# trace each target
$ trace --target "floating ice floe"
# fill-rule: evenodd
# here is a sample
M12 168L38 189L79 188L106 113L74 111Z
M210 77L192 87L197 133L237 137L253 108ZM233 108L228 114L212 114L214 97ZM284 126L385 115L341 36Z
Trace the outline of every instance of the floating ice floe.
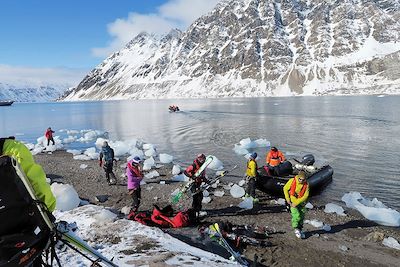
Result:
M75 142L77 140L77 136L68 136L68 137L63 139L63 143L66 144Z
M176 164L176 165L173 166L172 171L172 175L178 175L181 171L181 170L180 166Z
M76 208L80 203L80 199L75 189L71 185L67 184L65 184L53 183L51 186L51 190L54 195L56 198L56 209L60 211L67 211Z
M253 199L249 197L248 197L243 200L243 201L238 204L238 207L244 209L248 210L253 208Z
M375 198L372 201L365 198L358 192L352 192L345 194L341 199L345 202L347 207L355 209L359 211L364 217L381 225L389 226L398 227L400 226L400 213L394 209L388 208L381 202Z
M399 250L400 250L400 245L398 241L395 238L391 237L387 237L389 238L384 238L382 242L382 244L388 247L393 248Z
M236 184L235 184L231 187L230 192L230 194L235 198L239 198L245 195L245 190L243 188Z
M341 216L346 216L345 212L344 214L344 209L340 206L336 204L332 203L329 203L325 205L325 207L324 212L327 213L335 213Z
M253 142L252 142L250 138L247 138L240 140L239 144L240 144L242 148L249 149L255 148L257 147L257 143Z
M159 153L160 162L166 164L171 163L173 160L173 156L169 155L170 154L161 153L160 155Z
M322 228L324 225L325 224L321 221L317 220L306 220L303 222L311 225L316 228Z
M249 153L249 151L241 146L242 145L236 145L236 143L233 149L234 152L239 155L245 155Z
M239 144L235 144L233 150L236 154L241 155L249 155L249 150L259 147L268 147L270 146L270 142L265 139L261 139L261 138L254 141L250 141L252 140L250 138L247 138L240 140ZM249 156L245 157L248 158L248 157Z
M105 136L105 132L97 130L82 130L81 133L83 133L83 136L76 140L79 142L89 142L94 140L99 137Z

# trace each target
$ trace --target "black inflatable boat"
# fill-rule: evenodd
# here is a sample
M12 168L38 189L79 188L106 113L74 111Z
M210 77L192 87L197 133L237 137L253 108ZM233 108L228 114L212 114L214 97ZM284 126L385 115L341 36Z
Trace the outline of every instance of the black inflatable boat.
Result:
M283 188L287 181L292 178L301 170L305 171L310 188L310 195L315 195L319 193L332 181L333 171L331 166L327 165L320 167L313 166L315 161L314 156L309 154L304 156L301 162L294 159L289 161L285 161L273 170L268 170L264 167L258 168L257 189L274 196L283 196Z

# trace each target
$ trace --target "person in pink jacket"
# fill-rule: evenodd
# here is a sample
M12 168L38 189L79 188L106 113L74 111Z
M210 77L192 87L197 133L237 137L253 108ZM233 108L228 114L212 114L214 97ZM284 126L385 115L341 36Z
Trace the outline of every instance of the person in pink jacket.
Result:
M131 212L137 212L138 209L140 204L141 196L141 190L140 183L143 178L142 169L140 165L141 161L142 160L138 157L133 157L135 158L129 161L128 161L126 169L128 194L131 195L133 201L132 203L132 207Z

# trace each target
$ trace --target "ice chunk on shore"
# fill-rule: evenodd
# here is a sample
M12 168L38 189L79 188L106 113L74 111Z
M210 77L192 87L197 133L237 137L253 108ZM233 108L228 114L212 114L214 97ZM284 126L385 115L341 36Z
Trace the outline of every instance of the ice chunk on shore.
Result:
M309 202L304 206L308 209L313 209L314 206Z
M400 245L398 241L392 237L387 237L389 238L384 238L382 242L382 244L388 247L393 248L399 250L400 250Z
M150 148L152 149L149 149L144 152L145 156L149 157L153 157L157 155L157 153L155 149L154 148Z
M161 175L155 170L153 171L152 171L146 174L145 177L146 178L150 179L151 178L158 177Z
M347 207L356 209L366 218L377 223L381 225L389 226L398 227L400 226L400 213L394 209L388 208L381 202L375 198L372 201L365 198L358 192L351 192L346 194L341 198L346 204Z
M80 167L81 169L85 169L89 166L85 164L81 164Z
M64 184L54 183L50 186L51 190L56 198L56 209L60 211L66 211L71 210L79 206L80 200L80 199L75 189L71 185L67 184Z
M329 203L325 205L325 207L324 212L327 213L335 213L342 216L346 216L345 212L344 214L344 209L340 206L336 204L332 203Z
M306 220L303 222L311 225L315 227L316 228L321 228L325 225L324 224L322 221L316 220Z
M253 208L253 199L250 197L248 197L243 200L243 201L238 204L238 207L244 209L248 210Z
M220 197L224 196L225 192L223 191L215 191L213 192L214 196Z
M223 168L223 164L217 157L213 156L213 161L209 164L207 168L214 170L222 170Z
M96 152L96 148L95 147L91 147L91 148L86 149L84 153L86 155L90 158L90 159L95 160L99 158L99 153Z
M240 186L244 186L246 183L246 181L244 180L240 180L242 181L239 181L238 185Z
M176 164L176 165L173 166L172 171L172 175L178 175L181 171L180 166Z
M148 143L145 143L145 145L144 143L142 147L144 150L155 149L155 145Z
M168 154L162 153L159 155L160 161L162 163L166 163L164 164L171 163L173 160L173 156L172 156Z
M245 190L241 187L236 184L235 184L231 187L230 192L230 194L235 198L239 198L245 195Z
M202 201L202 203L206 203L204 204L209 203L210 203L212 199L210 198L212 197L206 196L208 197L204 197Z
M324 231L329 232L331 231L331 226L328 224L324 224L322 228Z
M114 221L117 217L118 216L114 213L108 210L104 209L101 210L101 211L94 215L94 219L95 219L97 223L100 223L100 225L107 223L110 223Z
M182 182L189 181L189 178L183 174L179 174L181 175L176 175L171 178L171 181L175 181Z
M155 166L155 161L153 157L149 157L151 158L146 159L143 164L143 170L150 170L151 168L151 167Z

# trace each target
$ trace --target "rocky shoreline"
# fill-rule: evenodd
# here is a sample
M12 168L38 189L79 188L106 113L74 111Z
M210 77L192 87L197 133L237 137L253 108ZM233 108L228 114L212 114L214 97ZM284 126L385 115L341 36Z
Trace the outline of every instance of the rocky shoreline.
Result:
M331 226L331 231L326 232L305 223L306 239L301 241L295 237L290 225L290 214L286 212L284 206L277 204L276 200L257 190L260 201L252 210L241 211L236 205L242 200L231 197L228 190L223 197L213 196L210 203L203 204L203 210L208 213L203 220L208 222L223 221L228 221L234 224L241 225L249 224L267 227L271 246L264 248L249 246L243 251L243 255L248 259L252 260L257 255L259 266L398 266L400 251L382 245L382 238L391 236L400 241L400 228L380 226L363 218L357 211L346 209L347 216L341 216L334 214L328 214L323 211L325 203L319 203L309 200L315 207L307 212L306 219L313 219L321 221ZM97 160L85 161L78 161L73 159L72 155L64 151L56 151L51 154L42 153L34 156L37 163L42 165L48 177L52 180L73 185L81 198L93 203L107 207L116 212L131 204L131 199L127 194L125 173L125 159L121 160L116 164L115 171L118 181L116 185L109 186L106 181L104 173ZM161 177L146 180L148 184L142 185L142 203L140 207L141 211L152 210L154 204L161 206L169 204L171 193L183 183L170 182L172 165L167 164L157 170ZM188 235L196 235L197 229L192 228L168 229L168 233L196 246L194 239L184 238ZM190 204L190 199L182 202L180 207L173 208L183 208ZM81 164L88 165L81 169ZM101 197L106 201L100 203Z

